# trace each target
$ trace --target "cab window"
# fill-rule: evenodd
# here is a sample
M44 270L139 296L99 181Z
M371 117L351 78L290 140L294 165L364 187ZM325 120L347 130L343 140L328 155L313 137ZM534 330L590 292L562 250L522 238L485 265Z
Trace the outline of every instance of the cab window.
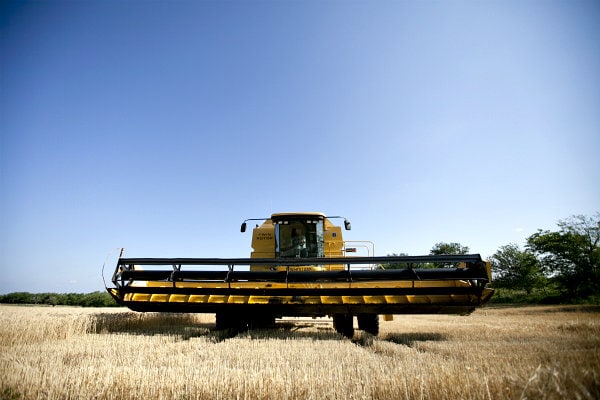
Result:
M276 245L276 253L278 257L289 258L324 257L323 232L323 221L318 220L298 221L289 220L291 221L278 221L275 227Z

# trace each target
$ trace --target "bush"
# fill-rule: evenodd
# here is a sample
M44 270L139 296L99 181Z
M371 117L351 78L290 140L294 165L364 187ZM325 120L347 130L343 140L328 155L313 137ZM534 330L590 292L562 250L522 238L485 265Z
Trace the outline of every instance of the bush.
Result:
M0 303L15 304L43 304L55 306L56 305L63 305L89 307L115 307L120 305L106 292L96 291L88 294L78 293L68 293L64 294L50 293L41 293L15 292L4 295L0 295Z
M495 288L495 292L489 302L491 304L578 304L600 304L600 297L594 296L587 298L573 298L561 292L559 287L549 287L534 290L529 294L524 290L520 289L500 288Z

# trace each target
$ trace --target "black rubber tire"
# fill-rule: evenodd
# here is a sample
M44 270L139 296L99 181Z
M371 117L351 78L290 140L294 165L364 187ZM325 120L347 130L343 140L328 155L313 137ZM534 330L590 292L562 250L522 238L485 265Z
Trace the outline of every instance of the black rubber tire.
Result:
M352 314L333 314L333 326L336 331L341 334L348 338L352 338L354 336L353 319L354 319Z
M249 320L249 329L260 329L271 328L275 326L275 316L267 314L268 315L253 315Z
M375 314L358 314L357 318L358 324L359 329L369 333L375 336L377 336L379 332L379 315Z
M241 318L237 315L223 312L218 312L215 317L216 321L216 330L231 330L240 331L242 327L242 322Z

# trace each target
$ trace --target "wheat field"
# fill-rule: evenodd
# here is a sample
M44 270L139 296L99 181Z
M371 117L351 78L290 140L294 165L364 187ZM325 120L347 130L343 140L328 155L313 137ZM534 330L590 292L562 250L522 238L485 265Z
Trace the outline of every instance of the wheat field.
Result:
M381 321L380 335L376 338L357 330L352 341L334 332L329 319L294 319L279 321L275 328L248 332L233 336L214 330L214 315L203 315L136 313L121 309L89 309L70 307L31 307L0 305L0 399L376 399L600 399L600 308L588 306L485 307L466 317L426 315L398 316L391 322Z

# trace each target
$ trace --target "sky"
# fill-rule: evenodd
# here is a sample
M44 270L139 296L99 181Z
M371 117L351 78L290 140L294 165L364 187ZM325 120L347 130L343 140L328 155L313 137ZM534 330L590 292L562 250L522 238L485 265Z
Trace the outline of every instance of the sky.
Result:
M251 232L239 233L243 219L267 217L276 212L315 211L347 217L353 224L344 239L374 241L376 256L394 253L427 254L437 242L458 242L487 258L508 243L524 245L527 237L540 229L556 229L556 221L578 214L593 216L600 208L600 3L596 1L203 1L2 1L0 14L0 292L89 292L104 289L103 274L108 284L121 246L128 257L249 257Z

